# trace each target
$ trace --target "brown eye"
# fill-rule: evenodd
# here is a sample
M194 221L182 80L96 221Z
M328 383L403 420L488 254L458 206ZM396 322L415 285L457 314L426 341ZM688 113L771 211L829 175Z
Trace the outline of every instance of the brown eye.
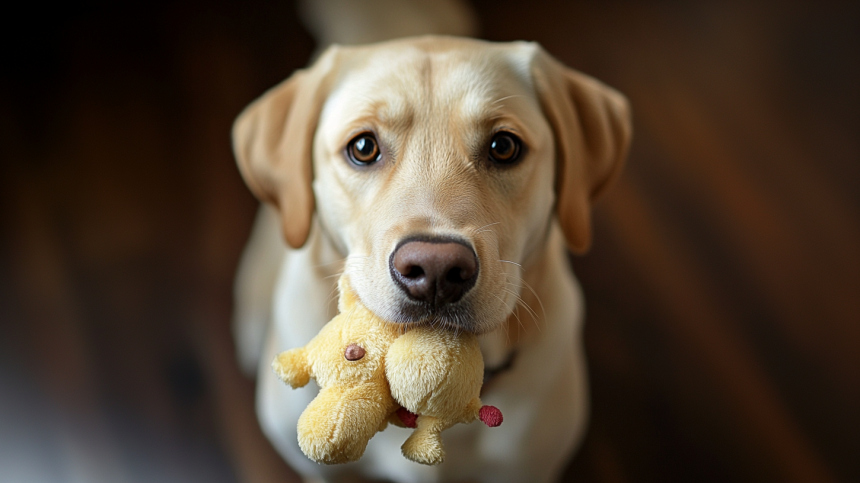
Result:
M505 132L499 132L492 138L489 148L489 154L492 161L498 164L511 164L517 161L520 155L521 149L521 143L519 139L511 133Z
M347 146L347 154L351 162L359 166L365 166L376 162L381 156L379 146L374 136L368 133L364 133L351 140Z

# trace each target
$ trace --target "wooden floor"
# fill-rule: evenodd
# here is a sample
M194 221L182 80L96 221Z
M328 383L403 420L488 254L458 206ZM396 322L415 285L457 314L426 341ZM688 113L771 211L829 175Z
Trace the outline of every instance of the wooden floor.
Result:
M492 40L535 39L568 64L599 77L629 95L634 111L635 137L627 172L596 208L596 244L589 255L571 260L588 297L586 337L593 394L592 421L585 444L566 471L565 482L759 481L792 482L860 481L860 9L850 2L707 1L687 2L572 2L476 0L483 36ZM0 482L286 482L294 477L260 434L253 412L253 385L236 370L229 326L232 276L256 206L234 168L228 134L232 119L247 102L306 62L315 46L288 2L189 2L110 9L89 5L9 16L19 33L5 33L0 122Z

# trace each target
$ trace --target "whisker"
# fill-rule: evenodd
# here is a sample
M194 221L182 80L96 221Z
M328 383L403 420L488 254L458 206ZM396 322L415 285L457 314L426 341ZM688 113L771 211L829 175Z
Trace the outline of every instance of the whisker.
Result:
M476 236L486 232L490 232L495 234L495 231L489 228L491 226L500 224L502 222L493 222L480 227L474 230L474 235Z
M508 263L516 266L522 270L524 270L523 266L519 263L507 260L502 259L498 259L498 261L504 263Z
M521 280L522 284L533 294L537 301L541 309L542 315L543 313L544 318L546 318L546 312L543 304L541 299L534 289L525 280Z
M517 286L511 283L506 277L504 290L515 297L517 304L525 309L532 319L538 331L541 331L540 318L535 310L521 297L517 291L512 290L509 287L517 288ZM543 306L541 303L541 307L545 319L545 311L543 310ZM535 296L540 304L540 298L535 295ZM521 280L521 282L527 285L525 281ZM530 286L528 288L534 293Z
M506 323L502 325L505 332L506 339L505 339L507 347L511 345L511 340L510 329L509 324ZM518 324L522 325L521 324L521 320L520 322L518 316L514 315L516 316L518 320Z
M314 268L324 268L324 267L336 264L345 262L346 261L350 258L354 256L355 255L349 255L349 256L341 258L336 259L328 262L321 263L314 265Z
M330 304L338 301L340 295L339 291L339 287L336 283L335 285L330 291L327 299L327 303ZM342 270L340 273L326 277L325 278L326 280L331 278L335 278L335 277L339 278L344 275Z
M517 320L519 327L525 330L525 326L523 324L521 319L517 313L517 311L513 310L510 315L513 315ZM494 293L493 292L493 296L494 296L498 299L504 304L506 305L503 299ZM509 343L509 338L508 340ZM509 333L508 336L509 337Z
M512 98L519 97L523 97L522 95L518 95L514 94L515 95L509 95L498 99L492 102L491 105L494 104L496 104L505 100Z
M538 323L538 319L537 314L529 305L525 300L513 291L509 289L505 288L504 290L514 296L516 300L518 306L522 306L527 312L531 317L536 324Z
M479 232L490 226L496 225L502 223L500 222L492 222L494 223L489 223L480 227L475 230L477 232Z
M323 280L328 280L334 278L339 278L343 275L344 271L340 271L340 272L330 275L323 277Z

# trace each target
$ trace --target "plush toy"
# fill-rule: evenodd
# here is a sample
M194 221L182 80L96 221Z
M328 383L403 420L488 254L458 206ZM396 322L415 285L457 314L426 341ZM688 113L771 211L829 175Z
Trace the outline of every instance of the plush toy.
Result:
M404 327L383 320L364 307L350 288L345 276L340 279L339 313L306 346L281 353L273 363L274 370L281 379L294 388L303 387L312 377L320 387L320 392L301 415L298 424L298 442L303 452L311 459L320 463L333 464L359 460L368 442L376 432L386 428L388 421L415 429L402 447L403 456L413 461L430 465L440 464L444 458L440 432L458 423L467 423L480 419L492 428L502 423L501 411L491 406L482 406L479 396L483 377L483 360L475 334L421 326L404 331Z
M303 452L311 459L320 463L333 464L354 461L361 457L370 438L377 432L385 428L390 417L399 407L392 396L385 375L384 360L390 346L401 334L396 326L382 323L360 303L342 278L340 286L339 314L327 324L306 346L281 353L273 363L274 370L282 380L294 388L303 387L314 377L321 391L300 416L298 423L298 442Z
M477 337L472 333L457 332L425 326L419 326L408 331L393 342L386 356L385 371L393 397L407 412L400 410L400 418L406 426L416 428L401 448L404 456L415 462L431 465L440 464L444 458L441 436L441 432L457 423L469 423L479 419L489 426L494 427L502 424L502 413L494 406L483 406L479 397L484 375L484 364ZM413 426L411 419L416 415Z

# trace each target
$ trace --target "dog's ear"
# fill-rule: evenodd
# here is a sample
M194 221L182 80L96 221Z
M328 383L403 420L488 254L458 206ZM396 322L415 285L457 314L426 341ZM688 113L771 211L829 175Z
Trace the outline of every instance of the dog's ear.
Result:
M622 94L596 80L563 65L538 47L533 59L532 70L542 107L551 125L555 140L557 167L556 191L557 195L556 212L570 249L577 254L587 251L591 242L591 204L620 173L629 147L632 128L628 102Z
M313 140L322 106L329 89L328 80L335 64L336 48L332 47L326 51L314 65L307 69L298 71L280 84L272 88L248 106L238 117L234 123L232 132L233 148L241 174L254 195L262 201L273 204L280 212L284 237L292 248L299 248L304 244L308 236L314 209L314 200L312 188L312 154Z

